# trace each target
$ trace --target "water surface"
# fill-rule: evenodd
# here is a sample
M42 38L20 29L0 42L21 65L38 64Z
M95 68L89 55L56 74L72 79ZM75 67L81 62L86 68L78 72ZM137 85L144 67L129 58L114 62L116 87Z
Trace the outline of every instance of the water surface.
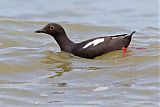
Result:
M61 0L57 1L53 0L27 0L1 0L0 9L0 107L7 107L70 107L118 107L116 106L125 107L158 107L159 103L159 51L160 47L159 42L159 35L160 31L158 17L158 0L136 0L132 1L128 0L119 1L115 0L101 0L98 2L93 2L93 0L68 0L70 1ZM127 55L123 56L121 51L112 52L96 58L92 60L80 58L67 53L61 52L56 42L50 36L43 34L35 34L34 31L41 28L49 22L56 22L62 25L65 29L67 34L73 41L78 42L91 38L99 36L110 35L125 33L129 33L136 29L136 34L134 35L131 43L127 51Z

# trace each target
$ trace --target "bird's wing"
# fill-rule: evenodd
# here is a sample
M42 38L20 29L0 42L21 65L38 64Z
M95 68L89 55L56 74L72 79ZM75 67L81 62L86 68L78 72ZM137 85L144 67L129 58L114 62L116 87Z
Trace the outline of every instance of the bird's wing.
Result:
M107 52L107 46L111 39L111 37L98 37L100 38L96 38L85 41L78 44L77 45L73 50L72 53L75 55L88 58L93 58L97 56L101 55Z

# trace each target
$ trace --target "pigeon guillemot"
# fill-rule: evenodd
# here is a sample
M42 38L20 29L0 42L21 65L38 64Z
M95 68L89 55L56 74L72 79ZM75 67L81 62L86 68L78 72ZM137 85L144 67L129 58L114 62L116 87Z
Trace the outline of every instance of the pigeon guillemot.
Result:
M113 36L109 36L99 37L87 40L80 43L75 43L70 40L67 36L65 32L65 31L61 25L54 23L49 23L51 24L47 24L43 29L35 31L37 33L45 33L51 35L56 41L59 45L61 50L62 51L74 54L75 56L84 57L82 58L87 58L91 59L104 54L110 52L117 50L122 50L120 49L127 48L129 46L132 36L135 32L134 30L131 34L122 34Z

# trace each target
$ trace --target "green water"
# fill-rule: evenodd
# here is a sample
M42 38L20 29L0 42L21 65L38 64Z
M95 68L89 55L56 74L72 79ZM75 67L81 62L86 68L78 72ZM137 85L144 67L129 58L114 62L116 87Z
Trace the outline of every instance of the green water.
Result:
M159 48L160 50L159 39L160 31L158 17L158 1L135 0L133 1L125 0L121 1L111 0L103 0L99 2L88 0L67 1L63 0L59 1L49 0L29 1L19 0L2 0L0 6L0 106L3 107L79 107L125 107L158 107L159 103ZM80 58L67 53L61 52L55 40L48 35L42 34L35 34L34 31L41 28L49 22L56 22L62 25L65 29L68 36L75 42L79 42L93 37L125 33L129 33L136 29L136 34L133 36L132 41L127 51L127 55L123 56L121 51L112 52L96 58L92 60Z

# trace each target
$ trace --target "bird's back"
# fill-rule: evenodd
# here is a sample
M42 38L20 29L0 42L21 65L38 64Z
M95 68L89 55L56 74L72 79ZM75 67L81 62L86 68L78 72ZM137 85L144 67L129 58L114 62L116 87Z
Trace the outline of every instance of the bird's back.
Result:
M113 36L108 36L95 38L87 40L83 42L79 43L73 48L72 53L73 54L77 56L79 56L85 58L91 58L91 59L93 58L104 54L110 52L117 50L121 50L124 46L126 49L129 45L131 40L131 38L134 32L132 32L132 33L128 35L126 34L119 35Z

